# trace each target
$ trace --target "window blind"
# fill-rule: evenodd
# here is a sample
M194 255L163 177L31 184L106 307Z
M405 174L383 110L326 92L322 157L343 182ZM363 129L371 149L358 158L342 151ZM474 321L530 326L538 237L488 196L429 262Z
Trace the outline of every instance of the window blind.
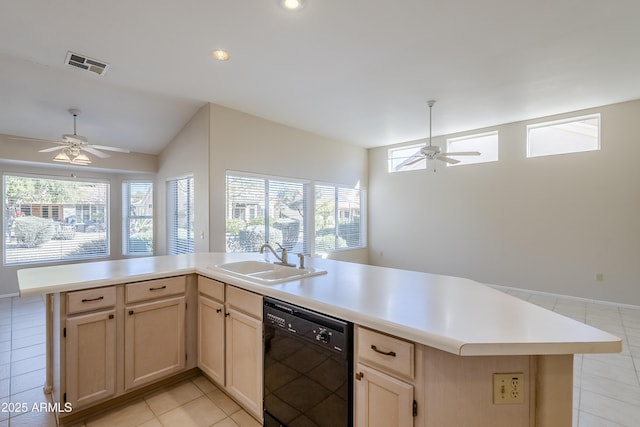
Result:
M192 176L182 178L169 180L167 183L167 254L173 254L194 253L194 233L193 224L194 214L193 210L194 206L194 180Z
M5 174L3 178L4 211L3 220L4 240L4 265L62 261L107 257L109 253L109 183L95 180L67 179Z
M226 252L257 252L265 242L279 243L292 253L302 253L309 254L309 248L305 222L308 196L308 182L233 173L228 173L226 180Z
M123 213L123 254L128 255L153 255L153 182L136 182L123 182L123 201L122 205Z
M315 185L315 253L328 253L339 249L364 247L361 217L361 190L333 185Z

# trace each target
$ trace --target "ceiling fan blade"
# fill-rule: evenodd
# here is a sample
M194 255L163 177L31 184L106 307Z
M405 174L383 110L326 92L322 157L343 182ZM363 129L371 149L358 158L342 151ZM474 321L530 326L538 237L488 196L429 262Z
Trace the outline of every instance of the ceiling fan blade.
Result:
M437 159L445 162L451 164L455 164L460 163L460 161L449 157L443 156L445 155L439 154L441 155L436 156Z
M442 155L453 156L474 156L481 155L481 153L476 151L471 151L469 152L445 152L441 153Z
M395 169L396 171L400 170L405 167L410 166L424 159L425 159L425 157L420 150L418 150L410 156L396 166Z
M42 142L60 144L67 144L64 142L60 141L43 139L13 136L9 136L8 138L10 139L17 140L29 141Z
M44 149L39 150L39 152L48 153L46 152L51 152L64 149L67 147L65 146L59 146L57 147L52 147Z
M110 157L110 155L97 150L98 149L92 148L95 146L85 146L80 148L82 149L82 150L101 158L105 158Z
M405 166L409 166L414 164L420 161L425 159L425 156L421 155L415 155L407 159L400 164L399 163L398 168Z
M91 145L87 146L95 149L104 150L118 152L126 153L130 153L130 150L116 147L98 145L91 144Z

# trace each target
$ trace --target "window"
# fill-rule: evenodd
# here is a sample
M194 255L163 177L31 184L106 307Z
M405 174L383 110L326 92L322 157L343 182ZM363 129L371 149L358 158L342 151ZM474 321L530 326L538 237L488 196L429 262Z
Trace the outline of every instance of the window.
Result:
M364 225L362 219L363 193L360 189L344 187L333 185L315 185L315 253L326 253L342 249L364 247Z
M455 166L498 161L498 151L499 147L498 136L498 131L466 136L455 138L447 139L447 152L463 152L476 151L481 153L477 156L455 156L451 155L447 156L460 161L460 163L454 164L447 164L447 166Z
M167 182L167 223L168 227L167 236L167 253L170 254L194 253L194 231L193 227L194 213L194 180L192 176L182 178L172 179Z
M123 213L123 254L128 255L153 255L153 182L123 182L123 201L122 205Z
M3 175L4 211L4 265L102 258L109 256L109 183L104 181L73 179L51 178L21 175Z
M306 221L308 182L304 181L229 172L226 178L226 252L257 252L262 244L268 242L279 243L289 251L300 253L309 254Z
M420 150L427 145L423 143L418 145L405 146L397 148L392 148L388 150L388 172L397 172L421 169L426 169L426 161L423 159L416 161L417 157L422 157Z
M536 124L527 126L527 157L533 157L598 150L600 149L600 114L592 115Z

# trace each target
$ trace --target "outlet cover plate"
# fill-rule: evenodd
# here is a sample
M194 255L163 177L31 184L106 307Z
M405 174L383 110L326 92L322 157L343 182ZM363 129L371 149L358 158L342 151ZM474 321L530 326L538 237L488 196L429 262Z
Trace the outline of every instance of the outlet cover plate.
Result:
M524 396L525 392L524 381L524 373L495 373L493 376L493 404L520 404L524 403Z

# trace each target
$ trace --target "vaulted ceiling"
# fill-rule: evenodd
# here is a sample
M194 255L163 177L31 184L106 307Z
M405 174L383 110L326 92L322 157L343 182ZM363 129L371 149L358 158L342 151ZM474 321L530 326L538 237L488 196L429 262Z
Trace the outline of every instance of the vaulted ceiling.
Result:
M202 104L211 102L353 144L371 147L424 138L428 133L427 99L436 99L433 128L434 136L640 98L640 56L636 45L640 37L640 3L636 0L547 0L516 2L509 0L308 0L305 8L295 13L281 9L277 0L88 1L84 0L32 1L0 0L0 134L55 140L74 129L68 108L79 108L78 132L95 144L109 145L152 154L160 152ZM110 64L104 76L85 72L64 63L69 50ZM219 48L229 51L231 59L223 63L212 58L211 51Z

